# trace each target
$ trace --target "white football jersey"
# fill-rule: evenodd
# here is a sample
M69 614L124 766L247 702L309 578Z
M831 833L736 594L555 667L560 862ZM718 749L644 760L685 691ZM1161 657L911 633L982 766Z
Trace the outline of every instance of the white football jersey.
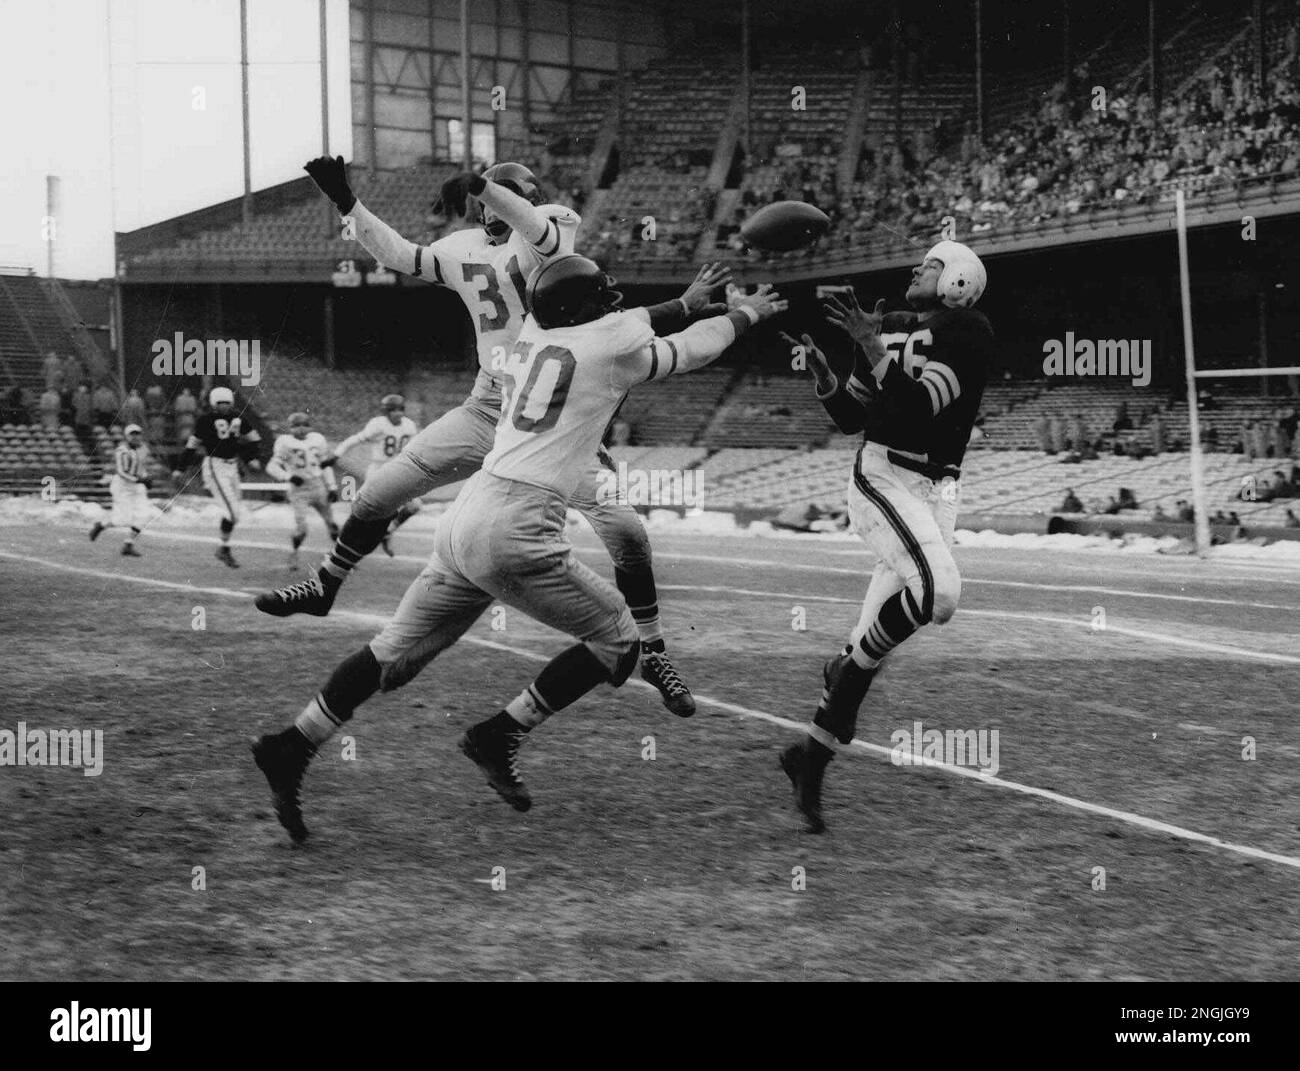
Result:
M677 369L678 351L672 339L656 338L643 312L618 311L583 325L544 330L529 316L504 368L502 412L492 450L483 463L484 470L497 476L551 489L568 498L591 466L605 430L628 390L635 384L667 376Z
M359 202L353 211L358 240L380 261L396 261L385 265L455 290L470 314L476 336L479 369L471 396L499 404L501 369L523 324L526 307L526 281L533 270L552 257L572 252L581 217L569 208L552 204L536 207L547 220L547 228L537 243L528 243L516 229L504 245L492 245L481 226L455 232L427 246L418 247L404 241Z
M309 482L323 478L324 471L321 466L321 460L328 452L328 442L320 432L311 431L302 440L291 434L280 434L274 442L271 475L282 475L286 479L296 474Z
M374 416L362 430L340 443L337 452L341 455L358 446L369 446L368 464L378 464L396 456L417 433L415 422L405 415L396 426L385 416Z

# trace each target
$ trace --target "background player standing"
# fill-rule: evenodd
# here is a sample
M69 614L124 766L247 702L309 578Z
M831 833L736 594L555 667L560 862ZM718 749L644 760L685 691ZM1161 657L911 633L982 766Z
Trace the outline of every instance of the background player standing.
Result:
M882 299L870 315L860 308L852 291L844 302L830 297L825 306L829 321L847 333L856 344L850 374L837 378L808 334L801 337L817 382L817 395L842 432L863 435L847 496L852 527L878 556L859 619L844 650L824 665L824 690L806 739L783 750L780 763L792 782L808 832L823 831L821 794L824 772L837 747L851 742L861 704L885 656L926 623L946 624L956 610L962 584L951 550L958 507L960 468L994 357L994 338L987 317L971 308L983 293L987 277L979 257L965 245L947 240L933 247L913 273L905 298L912 311L885 314Z
M147 474L150 457L149 449L144 440L142 426L130 423L124 430L124 437L114 451L114 474L109 484L112 503L111 519L107 524L96 521L89 534L90 541L96 540L103 531L110 527L128 527L130 531L120 552L124 556L142 557L133 545L147 521L150 511L147 494L151 484Z
M233 392L227 387L214 387L209 394L210 411L199 416L181 459L180 469L188 468L196 457L201 457L201 476L205 487L221 507L223 514L220 524L220 544L216 552L216 558L231 568L239 568L229 548L230 535L242 515L239 464L241 457L246 459L250 469L257 471L262 467L256 456L261 439L256 429L245 425L242 416L235 414Z
M373 417L360 431L341 442L336 450L327 454L322 463L327 467L333 465L336 459L359 446L368 445L371 452L364 471L363 484L371 479L381 466L402 452L419 431L415 422L405 415L405 400L400 394L388 394L381 399L382 415ZM392 555L389 538L394 531L419 511L419 503L417 499L403 503L380 541L387 554ZM332 536L337 540L339 532L335 531Z
M529 686L493 716L468 729L461 748L484 772L490 785L517 811L529 810L532 799L516 772L517 751L527 732L602 683L623 684L638 661L638 633L627 604L616 589L573 556L565 532L566 506L587 471L605 428L632 385L702 368L721 354L744 330L786 308L776 294L764 291L741 299L736 310L700 321L667 339L655 336L647 309L624 311L609 278L592 260L569 254L536 270L528 283L531 315L504 365L505 395L493 448L439 524L432 561L408 589L393 619L368 645L342 662L289 728L256 742L253 755L271 785L277 816L296 842L307 836L299 804L299 784L311 756L375 691L394 689L410 680L439 653L456 642L496 599L582 641L553 658Z
M334 475L322 462L329 455L328 444L322 434L312 430L309 416L304 412L294 412L288 419L289 433L277 437L267 471L273 477L291 483L288 499L293 509L295 527L291 537L292 547L289 568L299 568L299 548L307 534L307 512L310 507L322 518L331 539L337 538L338 528L331 514L330 504L338 499Z

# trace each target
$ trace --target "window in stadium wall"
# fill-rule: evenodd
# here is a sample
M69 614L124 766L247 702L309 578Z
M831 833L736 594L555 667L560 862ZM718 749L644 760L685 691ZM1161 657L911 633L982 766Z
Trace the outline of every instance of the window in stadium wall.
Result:
M471 146L473 158L477 163L487 163L495 160L495 130L493 124L484 122L473 122L472 127L472 139ZM446 120L446 139L448 158L457 161L461 159L463 151L463 121L456 119Z

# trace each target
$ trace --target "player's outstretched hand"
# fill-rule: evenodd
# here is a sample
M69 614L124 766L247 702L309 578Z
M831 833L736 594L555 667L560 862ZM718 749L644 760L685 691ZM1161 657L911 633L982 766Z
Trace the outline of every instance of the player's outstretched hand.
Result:
M707 311L709 304L709 296L720 286L731 283L731 268L717 261L702 265L693 281L681 295L681 299L691 313Z
M824 300L823 307L828 321L848 334L857 342L869 351L874 348L872 339L878 342L884 311L885 302L882 298L876 304L871 314L861 308L854 293L850 290L843 300L838 295L831 295Z
M827 358L808 334L803 332L798 340L786 332L781 332L781 337L791 348L792 354L796 356L801 352L804 357L808 366L816 378L819 384L827 384L833 379Z
M477 177L475 172L463 171L448 178L441 186L439 197L433 206L433 211L446 219L464 219L468 211L468 199L471 182Z
M780 295L773 289L771 284L762 284L754 294L743 296L737 303L736 308L748 307L758 315L760 321L768 319L788 309L788 301L781 299Z
M345 164L342 156L334 157L322 156L309 161L304 168L318 187L335 205L341 215L347 215L355 205L356 198L348 183Z

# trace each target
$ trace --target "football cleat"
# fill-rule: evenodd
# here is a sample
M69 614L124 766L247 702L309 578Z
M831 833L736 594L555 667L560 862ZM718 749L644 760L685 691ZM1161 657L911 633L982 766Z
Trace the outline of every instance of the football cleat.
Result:
M780 764L792 783L796 806L803 817L805 832L820 835L826 828L822 815L821 793L825 764L812 761L806 743L794 743L780 752Z
M498 732L493 730L487 722L469 728L460 741L461 751L485 773L488 783L500 796L516 810L522 812L529 810L532 804L531 796L518 776L516 767L518 750L525 734L521 732Z
M92 527L89 533L89 539L93 542L100 536L107 526L101 522L96 522Z
M303 821L299 797L302 779L314 750L303 737L301 746L297 747L286 741L285 734L261 736L251 747L256 764L265 776L270 787L276 817L295 843L301 843L308 837L308 831Z
M692 716L696 710L696 705L691 692L666 654L662 652L647 651L643 653L641 661L641 677L660 692L664 704L673 714L684 718Z
M316 616L327 616L331 609L338 590L338 585L327 585L322 582L319 574L313 574L310 578L257 596L255 606L259 611L275 616L281 617L304 613Z
M225 545L221 545L215 553L216 558L228 567L236 569L240 568L229 547Z
M142 557L142 554L131 544L128 543L123 545L121 552L121 556L134 557Z

